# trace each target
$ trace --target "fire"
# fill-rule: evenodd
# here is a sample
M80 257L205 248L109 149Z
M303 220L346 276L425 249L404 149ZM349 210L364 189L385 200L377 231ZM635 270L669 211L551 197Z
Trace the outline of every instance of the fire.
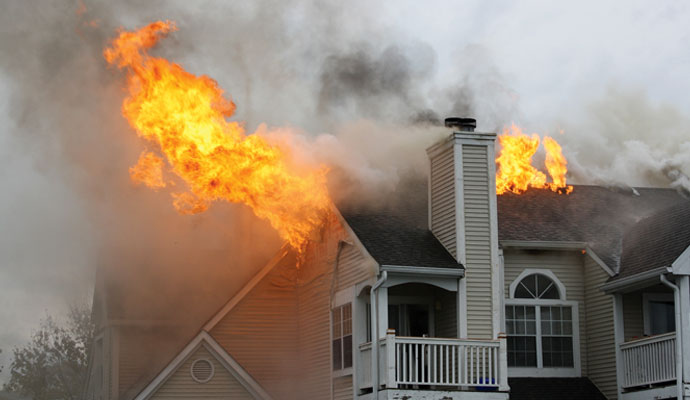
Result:
M530 187L537 188L545 188L556 192L570 194L574 187L566 185L567 161L563 155L561 147L555 140L548 136L544 137L544 146L546 153L545 165L552 182L547 182L547 176L532 165L532 158L539 148L540 140L539 135L535 134L529 135L524 134L520 128L514 124L504 129L503 134L498 137L501 149L496 161L498 168L496 179L497 189L497 194L512 192L518 194L522 193Z
M327 169L323 167L302 171L292 164L287 152L257 135L246 135L242 124L226 120L235 112L235 103L223 96L223 91L214 80L206 76L196 76L186 71L179 65L165 59L150 56L147 51L176 28L172 22L158 21L136 31L122 31L103 52L107 63L126 70L128 97L123 101L122 113L139 136L157 144L173 172L187 183L190 191L173 194L173 203L180 213L194 214L206 210L211 202L218 200L243 203L249 206L258 217L267 219L283 238L299 251L303 251L310 235L322 222L331 205L326 186ZM164 161L153 153L143 153L137 165L130 169L131 179L156 189L165 186L162 176Z

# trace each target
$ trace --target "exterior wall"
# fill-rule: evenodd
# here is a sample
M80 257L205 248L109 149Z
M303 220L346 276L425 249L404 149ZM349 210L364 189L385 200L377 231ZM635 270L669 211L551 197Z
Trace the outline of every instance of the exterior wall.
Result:
M515 250L504 250L504 273L505 295L507 299L510 294L510 284L526 269L550 269L566 288L566 300L573 300L578 302L579 310L580 353L582 375L586 376L588 372L586 314L585 316L584 263L583 256L580 252L574 251Z
M340 242L349 236L334 215L310 245L298 263L294 256L284 259L232 310L209 332L275 399L331 398L331 391L337 389L341 394L348 392L351 399L353 391L351 376L332 379L331 344L331 302L335 293L374 276L375 272L366 258L355 246Z
M335 378L333 381L333 400L353 400L353 393L352 389L353 385L353 381L352 376L344 376L346 377Z
M154 400L168 400L184 398L199 399L249 399L254 398L231 373L207 350L202 346L186 361L176 370L173 374L156 392L151 398ZM203 383L196 382L192 377L190 371L193 362L200 358L207 359L214 365L214 374L210 381Z
M453 146L448 146L448 148L430 160L430 207L431 205L430 229L443 245L453 256L457 258L456 245L456 227L455 223L456 211L455 206L456 202L454 181L455 177L454 171L455 167L454 163Z
M635 338L642 338L644 334L643 307L642 300L642 292L623 294L624 333L624 338L626 342Z
M592 381L608 399L615 399L617 395L614 322L612 297L603 293L600 289L610 276L590 257L586 255L584 267L585 287L586 339L587 346L588 376Z
M467 332L469 338L484 338L493 339L492 324L492 287L491 270L492 260L491 256L490 207L490 180L489 176L487 146L462 144L462 163L464 191L463 195L464 211L467 294Z
M434 305L435 311L435 336L441 338L455 338L458 336L457 327L457 292L449 292L438 288L434 291L436 292Z
M224 347L243 368L275 399L295 399L297 391L297 341L298 326L295 320L297 312L297 295L296 283L297 277L296 260L288 255L266 275L263 280L212 329L210 333L219 344Z

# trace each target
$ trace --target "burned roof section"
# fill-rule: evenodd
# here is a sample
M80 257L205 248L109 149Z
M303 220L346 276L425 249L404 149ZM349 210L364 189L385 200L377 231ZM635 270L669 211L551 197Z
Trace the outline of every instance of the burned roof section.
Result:
M638 273L661 267L669 267L683 252L690 244L690 200L667 208L640 221L627 232L624 238L620 272L616 279L634 275Z

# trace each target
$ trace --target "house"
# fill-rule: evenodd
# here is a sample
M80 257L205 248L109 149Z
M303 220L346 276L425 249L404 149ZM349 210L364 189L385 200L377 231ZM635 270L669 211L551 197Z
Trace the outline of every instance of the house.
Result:
M495 135L474 132L472 125L458 124L445 139L426 150L430 161L429 181L406 186L386 208L335 208L319 232L315 232L305 253L298 256L286 246L205 322L172 340L175 327L153 321L114 323L110 304L116 303L105 279L97 285L93 312L99 326L86 389L86 399L240 398L245 399L501 399L562 398L615 399L672 398L690 393L690 286L690 202L673 189L619 190L595 186L578 186L568 195L541 190L495 196Z

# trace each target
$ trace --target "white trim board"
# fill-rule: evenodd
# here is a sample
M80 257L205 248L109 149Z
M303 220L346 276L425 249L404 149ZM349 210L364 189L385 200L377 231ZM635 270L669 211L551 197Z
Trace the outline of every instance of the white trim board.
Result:
M207 332L202 331L193 339L188 344L141 392L135 398L135 400L147 400L176 372L178 368L202 346L212 354L227 370L251 395L257 399L271 400L271 397L265 391L237 361L232 358Z
M209 332L247 295L286 255L291 251L288 244L286 242L281 248L275 256L269 261L265 267L261 270L232 298L203 326L202 330Z

